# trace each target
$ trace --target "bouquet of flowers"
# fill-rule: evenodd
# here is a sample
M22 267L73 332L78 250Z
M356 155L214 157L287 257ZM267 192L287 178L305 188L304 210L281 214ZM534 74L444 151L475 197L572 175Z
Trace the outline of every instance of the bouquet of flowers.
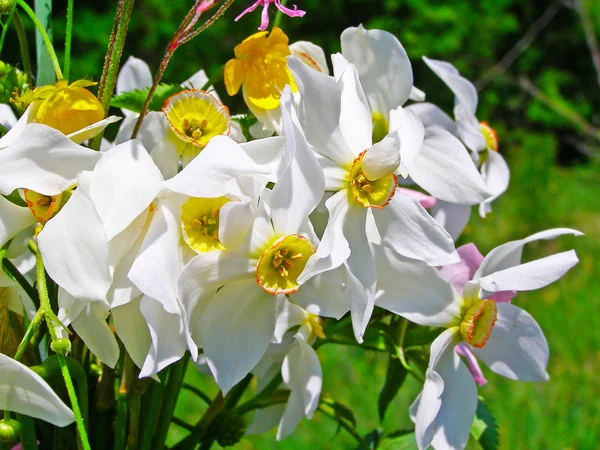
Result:
M145 62L132 56L121 64L133 0L120 0L100 82L69 79L73 0L69 2L65 59L62 67L40 17L22 0L3 2L3 45L7 27L15 25L23 53L22 69L3 64L0 155L0 404L0 444L2 448L163 449L180 391L192 392L208 402L184 438L169 448L186 449L234 445L247 433L262 433L277 427L277 440L287 438L305 416L308 420L317 411L329 416L356 439L359 449L397 448L409 439L420 448L463 449L471 437L491 449L496 426L477 393L477 386L486 383L478 362L510 380L547 381L548 343L535 319L512 302L518 291L541 289L560 278L579 261L573 250L530 261L521 260L527 243L582 233L571 229L552 229L500 245L483 257L474 244L455 247L475 204L483 218L508 185L510 174L493 127L477 118L477 90L450 62L422 58L455 95L454 111L449 116L414 85L411 63L399 39L386 31L350 26L341 35L341 52L327 57L323 49L308 41L290 43L283 29L269 25L269 12L301 18L306 13L279 0L258 0L235 19L262 7L260 30L236 45L222 70L209 76L202 69L186 81L163 82L164 71L177 50L220 19L234 0L196 0L167 45L159 70L153 75ZM407 407L414 429L359 435L349 406L320 394L324 375L348 383L340 373L322 373L317 350L324 345L349 345L390 355L387 376L378 403L381 418L409 375L422 384L421 394ZM43 41L47 63L34 79L20 15L32 21ZM220 391L214 398L182 381L192 366L213 378ZM226 103L241 90L248 113L232 117ZM119 129L112 142L102 137L106 128ZM227 91L219 96L213 86L222 77ZM110 106L121 109L121 115L108 115Z

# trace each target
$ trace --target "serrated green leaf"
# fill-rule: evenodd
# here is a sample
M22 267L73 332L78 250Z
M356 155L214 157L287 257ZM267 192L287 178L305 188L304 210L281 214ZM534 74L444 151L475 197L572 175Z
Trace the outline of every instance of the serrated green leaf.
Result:
M483 450L497 450L499 447L499 438L498 427L493 416L485 404L480 399L477 406L476 415L472 426L471 435L476 439L477 439Z
M125 109L138 113L140 112L147 97L150 91L150 87L143 88L123 93L112 98L110 105L114 107ZM158 86L153 96L149 106L149 111L161 111L165 101L167 98L184 90L184 88L179 85L161 83Z
M3 197L12 203L18 206L25 207L27 207L27 204L21 197L18 190L14 190L12 193L7 196L6 195L2 195Z
M405 381L407 375L407 371L398 358L391 355L388 359L388 364L385 383L379 394L378 403L378 411L380 420L382 423L388 407L391 402L395 397L399 389Z

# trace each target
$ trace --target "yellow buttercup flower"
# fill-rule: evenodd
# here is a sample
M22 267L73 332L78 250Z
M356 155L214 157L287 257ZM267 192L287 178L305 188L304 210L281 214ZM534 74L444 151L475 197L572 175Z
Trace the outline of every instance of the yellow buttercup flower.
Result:
M279 106L281 92L286 84L290 85L293 92L297 92L297 87L287 65L287 58L291 53L288 43L289 39L280 28L274 27L270 34L265 31L254 34L235 47L234 52L236 58L227 62L224 74L225 84L229 95L235 95L243 84L246 99L252 106L266 110L272 110Z
M73 133L104 119L105 113L98 99L89 91L84 88L98 84L85 80L79 80L69 85L66 80L60 80L56 84L36 88L33 92L34 103L33 122L47 125L60 131L66 135Z

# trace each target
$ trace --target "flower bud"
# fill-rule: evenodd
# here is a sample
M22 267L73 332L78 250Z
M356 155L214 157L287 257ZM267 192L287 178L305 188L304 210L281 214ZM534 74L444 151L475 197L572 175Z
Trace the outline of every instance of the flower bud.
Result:
M10 444L16 442L20 434L20 423L14 420L9 419L7 420L0 420L0 443L6 443Z
M0 15L7 15L11 13L14 9L16 4L16 0L0 0Z
M57 339L52 341L51 344L51 349L56 353L65 356L70 352L71 348L71 343L69 339L67 338L59 338Z

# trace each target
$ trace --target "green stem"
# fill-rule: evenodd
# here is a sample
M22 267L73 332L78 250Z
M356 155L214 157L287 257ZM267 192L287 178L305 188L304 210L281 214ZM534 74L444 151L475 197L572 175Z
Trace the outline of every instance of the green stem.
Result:
M182 359L175 363L171 369L165 392L164 399L158 422L158 426L153 445L154 450L163 450L165 445L166 438L177 400L178 395L182 386L189 359L186 354Z
M71 50L72 39L73 21L73 6L74 0L68 0L66 22L65 50L64 61L64 76L68 81L70 76Z
M146 430L143 435L140 450L150 450L153 442L154 435L153 431L157 429L158 420L165 390L165 384L166 376L163 377L164 371L159 374L161 381L160 383L154 382L151 387L151 396L148 411L143 427Z
M134 367L134 383L132 391L130 395L129 404L129 424L127 440L127 450L137 450L139 446L140 429L141 419L142 398L148 388L152 382L151 378L138 379L139 370Z
M338 423L340 427L344 428L359 444L359 450L367 450L370 448L369 446L359 433L357 433L355 429L343 420L339 420L335 412L336 411L331 411L325 406L327 405L320 404L317 409L319 411L330 417Z
M14 24L19 42L20 50L22 58L24 72L30 85L32 84L33 80L31 61L29 52L29 48L27 36L23 25L18 13L15 13L13 17L13 24Z
M18 5L23 9L30 19L34 24L37 30L40 34L43 40L51 59L56 76L58 80L63 79L63 75L57 58L56 53L49 37L46 31L41 23L38 19L35 13L27 4L24 0L17 0Z
M220 390L217 395L211 403L208 409L204 413L198 423L194 427L194 431L187 437L176 445L173 449L182 450L191 450L195 449L198 443L203 441L203 439L210 424L220 411L224 409L225 401Z
M404 343L409 322L406 318L402 318L399 333L397 351L399 359L404 368L414 377L419 380L424 382L424 377L422 373L411 366L406 359L405 354L404 347Z
M129 405L130 393L133 382L135 366L129 355L125 352L123 363L122 375L117 397L117 412L114 450L124 450L126 447Z
M245 414L252 411L256 409L262 409L279 404L286 403L289 397L289 392L282 392L268 398L260 398L256 397L253 399L241 405L235 409L236 414L241 415Z
M111 433L106 432L111 428L111 414L115 401L115 370L107 366L103 366L101 376L97 388L97 397L96 406L94 410L95 414L95 437L94 441L97 449L109 448L114 445L109 440Z
M58 336L55 328L59 322L52 311L48 294L46 275L42 255L34 242L30 240L30 247L34 251L36 258L36 276L38 292L40 299L40 308L38 312L43 314L49 330L52 341L58 340ZM91 450L83 418L77 397L64 354L57 354L57 356L75 417L79 437L84 450Z
M19 414L17 414L17 419L21 425L20 437L21 441L21 450L38 450L37 439L34 420L31 417Z
M0 52L2 51L8 29L14 13L15 12L15 8L13 8L13 9L8 15L5 21L2 25L2 32L0 38Z
M112 31L104 63L102 75L99 84L98 96L105 113L105 118L108 114L111 100L115 88L122 55L132 11L134 0L119 0ZM103 131L91 140L89 147L96 150L100 148L102 137L104 132Z
M187 383L184 383L182 387L183 387L183 389L187 390L193 393L201 399L207 404L210 404L212 400L208 395L199 389L192 385Z
M283 14L281 10L278 10L275 17L273 24L273 27L280 27L281 22L283 17ZM287 0L282 0L281 3L284 6L286 6Z

